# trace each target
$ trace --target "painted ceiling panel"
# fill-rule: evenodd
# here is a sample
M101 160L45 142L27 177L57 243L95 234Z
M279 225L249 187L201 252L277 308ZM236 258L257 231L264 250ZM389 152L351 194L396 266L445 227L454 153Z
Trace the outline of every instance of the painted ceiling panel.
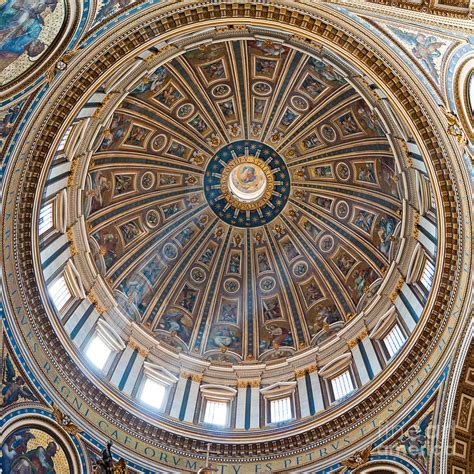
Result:
M363 308L381 282L394 254L401 213L401 200L394 155L382 124L362 97L333 64L268 40L222 42L193 49L161 66L137 85L114 113L91 163L85 200L90 237L95 243L97 265L117 296L122 311L160 341L186 351L200 352L208 358L235 362L249 358L275 358L321 342L343 326L352 315Z

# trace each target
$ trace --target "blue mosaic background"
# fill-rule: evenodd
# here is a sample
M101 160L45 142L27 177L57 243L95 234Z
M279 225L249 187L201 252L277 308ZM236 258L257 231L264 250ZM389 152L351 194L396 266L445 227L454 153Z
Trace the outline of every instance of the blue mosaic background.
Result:
M257 141L249 140L241 140L227 145L220 149L210 161L206 169L204 180L204 189L206 198L211 208L217 216L230 225L245 228L259 227L267 224L277 217L284 208L288 200L290 191L290 176L284 160L269 146ZM222 196L220 189L220 177L213 174L221 174L228 162L232 161L234 158L231 152L234 151L237 157L245 156L245 148L248 148L249 154L254 156L260 150L259 158L266 162L274 174L275 178L274 192L270 200L258 210L246 211L241 210L235 217L236 208L231 206L224 211L227 202Z

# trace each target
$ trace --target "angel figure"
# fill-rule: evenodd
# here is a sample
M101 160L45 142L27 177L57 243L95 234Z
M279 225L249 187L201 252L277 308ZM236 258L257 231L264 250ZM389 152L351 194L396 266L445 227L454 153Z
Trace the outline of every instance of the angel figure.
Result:
M21 398L29 400L35 400L35 397L21 376L17 376L13 365L8 354L5 356L5 364L2 383L3 386L2 391L2 396L3 398L1 407L5 407L16 402Z
M404 446L407 454L412 458L424 465L425 466L428 455L428 451L426 446L427 436L426 432L433 418L433 413L431 412L421 420L418 427L414 426L410 427L407 434L402 436L399 440L399 444Z
M421 61L422 65L427 68L428 71L437 82L439 82L439 74L434 60L442 55L440 48L446 44L438 40L435 36L422 34L423 33L412 33L399 29L394 29L395 33L402 39L413 46L412 51L411 51L417 59Z

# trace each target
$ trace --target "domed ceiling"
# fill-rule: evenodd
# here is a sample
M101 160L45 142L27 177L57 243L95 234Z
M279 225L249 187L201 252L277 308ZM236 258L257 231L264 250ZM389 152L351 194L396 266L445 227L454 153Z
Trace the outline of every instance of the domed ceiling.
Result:
M114 452L139 472L198 471L207 453L221 472L335 472L364 456L372 462L397 455L407 468L402 438L424 419L433 427L444 419L438 410L451 387L448 372L471 315L468 176L453 116L447 121L411 63L385 28L375 29L383 14L357 18L340 5L298 2L137 2L102 26L82 23L87 32L50 70L47 81L24 106L11 142L6 142L8 160L2 180L2 306L8 354L50 408L41 415L37 402L14 405L6 414L7 436L17 432L16 416L51 418L51 406L64 412L57 429L74 429L73 438L98 449L112 438ZM450 68L463 59L454 49L435 62ZM435 35L432 24L423 34Z
M287 356L302 348L318 345L341 328L373 298L393 257L399 231L402 206L393 151L381 121L339 68L327 61L268 40L230 40L191 49L142 78L114 112L90 162L84 203L90 244L98 268L123 313L164 344L220 361L263 360Z

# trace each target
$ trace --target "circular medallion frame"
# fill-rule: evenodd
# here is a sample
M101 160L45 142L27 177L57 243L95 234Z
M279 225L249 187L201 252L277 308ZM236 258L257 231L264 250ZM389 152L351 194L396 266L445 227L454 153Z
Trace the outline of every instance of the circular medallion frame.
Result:
M204 179L204 190L206 199L214 213L225 222L234 226L244 228L257 227L271 222L284 208L288 200L290 192L290 176L284 160L269 146L260 142L252 140L242 140L223 146L209 162L206 169ZM229 181L245 171L249 172L248 181L262 180L257 194L249 194L250 198L246 198L245 182L240 178L240 185Z

